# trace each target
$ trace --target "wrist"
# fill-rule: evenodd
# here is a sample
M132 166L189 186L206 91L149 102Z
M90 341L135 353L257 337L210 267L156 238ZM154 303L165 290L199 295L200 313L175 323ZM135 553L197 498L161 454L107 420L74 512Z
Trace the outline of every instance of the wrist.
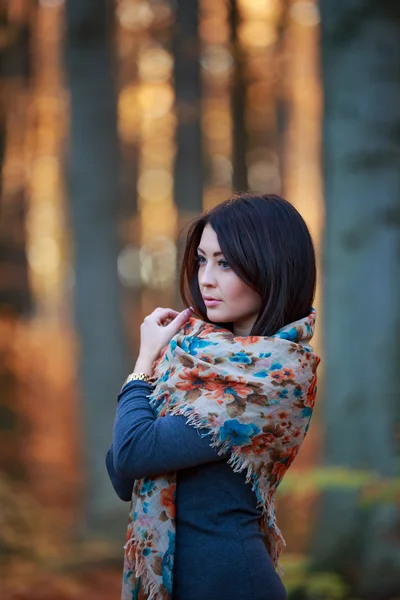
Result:
M152 366L154 361L153 358L147 355L141 355L139 354L133 370L133 372L139 372L144 373L148 375L152 375Z

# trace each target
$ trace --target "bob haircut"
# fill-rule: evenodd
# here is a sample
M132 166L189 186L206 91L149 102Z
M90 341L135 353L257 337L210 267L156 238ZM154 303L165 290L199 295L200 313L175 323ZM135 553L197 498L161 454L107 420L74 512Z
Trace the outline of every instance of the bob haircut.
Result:
M217 205L190 222L180 273L180 295L185 306L192 306L194 310L204 321L224 327L233 333L233 323L215 323L207 318L207 311L199 288L198 275L197 249L205 226L209 223L215 232L222 252L237 276L253 289L260 294L262 301L260 311L249 335L271 336L284 326L305 317L310 313L315 294L316 282L316 263L313 242L305 221L291 203L276 195L253 195L249 193L240 193Z

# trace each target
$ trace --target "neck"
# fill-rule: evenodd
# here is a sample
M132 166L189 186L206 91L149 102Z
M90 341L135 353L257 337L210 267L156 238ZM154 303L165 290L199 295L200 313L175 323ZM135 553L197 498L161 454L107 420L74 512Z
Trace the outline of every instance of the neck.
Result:
M237 321L233 324L233 332L235 336L247 336L249 335L255 321L255 319L245 319L247 320Z

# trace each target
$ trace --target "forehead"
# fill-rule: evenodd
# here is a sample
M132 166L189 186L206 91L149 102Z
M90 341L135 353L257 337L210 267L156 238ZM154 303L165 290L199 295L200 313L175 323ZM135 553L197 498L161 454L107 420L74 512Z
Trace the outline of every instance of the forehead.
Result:
M217 236L215 232L208 223L204 228L199 244L200 247L204 250L221 250L219 245Z

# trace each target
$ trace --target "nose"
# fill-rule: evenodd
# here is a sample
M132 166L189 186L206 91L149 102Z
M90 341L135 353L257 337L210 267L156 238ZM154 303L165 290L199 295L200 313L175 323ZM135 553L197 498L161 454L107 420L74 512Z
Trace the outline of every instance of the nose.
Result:
M198 277L199 284L204 288L207 287L215 287L216 283L216 280L211 263L208 263L199 270Z

